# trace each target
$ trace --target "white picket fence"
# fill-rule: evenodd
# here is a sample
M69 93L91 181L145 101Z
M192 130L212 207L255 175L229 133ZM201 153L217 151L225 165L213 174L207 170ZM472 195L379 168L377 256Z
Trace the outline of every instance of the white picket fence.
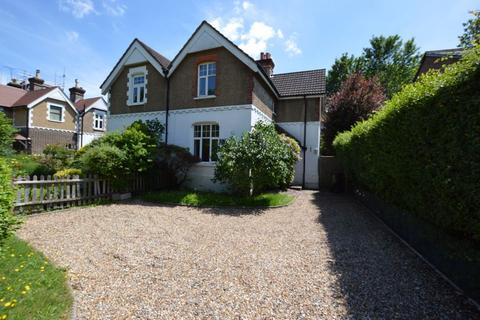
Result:
M109 199L112 193L112 189L109 181L95 176L89 176L81 178L78 176L71 176L64 178L37 176L30 177L26 176L25 177L19 176L12 181L16 190L15 211L33 210L44 210L61 208L80 205L85 205L100 199Z

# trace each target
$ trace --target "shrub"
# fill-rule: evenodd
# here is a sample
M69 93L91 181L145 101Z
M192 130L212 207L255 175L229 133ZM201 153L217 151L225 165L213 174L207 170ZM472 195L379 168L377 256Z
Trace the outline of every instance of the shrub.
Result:
M255 126L252 132L245 133L240 139L233 137L229 138L225 142L219 149L219 159L216 164L214 180L220 182L229 184L232 188L241 193L250 195L257 194L265 190L285 187L292 181L294 173L294 165L298 158L298 152L299 147L292 147L295 143L280 136L275 130L274 126L259 122Z
M192 165L199 160L195 157L185 148L173 145L163 145L158 148L153 169L153 175L160 175L162 182L162 187L171 188L178 188L186 179L187 174Z
M76 176L76 175L80 176L82 173L81 169L73 168L68 168L56 172L54 175L54 177L61 178L65 178L71 176Z
M88 149L80 156L79 162L83 167L82 172L97 174L102 177L108 178L112 181L113 187L119 191L125 189L128 185L130 176L125 173L129 171L124 167L127 157L126 152L115 146L106 144L102 144Z
M446 67L443 75L432 71L421 77L417 83L409 85L387 102L383 108L369 120L359 123L350 131L338 135L333 144L337 153L356 182L388 201L419 216L429 222L443 228L448 231L480 242L480 50L479 46L466 53L460 62Z
M75 152L62 146L58 145L47 145L43 151L43 156L38 158L40 166L36 167L32 174L37 175L51 175L58 171L60 171L71 166L73 161Z
M0 246L6 238L18 227L20 221L14 217L12 213L14 202L14 192L12 182L12 170L7 164L5 159L0 158Z
M322 135L322 154L329 155L334 154L332 144L335 137L339 132L350 130L353 125L357 122L368 118L372 113L380 108L385 99L383 89L375 76L369 80L359 73L356 73L349 76L342 84L339 90L328 99L328 108L326 115L325 128Z
M12 147L14 139L14 134L16 131L12 125L12 121L8 118L6 116L3 112L0 112L0 156L7 156L12 154Z

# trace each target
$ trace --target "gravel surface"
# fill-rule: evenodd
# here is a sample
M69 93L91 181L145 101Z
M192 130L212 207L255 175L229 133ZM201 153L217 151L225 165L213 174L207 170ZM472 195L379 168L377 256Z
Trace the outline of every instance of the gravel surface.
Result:
M30 216L18 234L29 241L57 264L67 268L75 300L73 319L429 319L480 319L480 314L450 287L424 263L384 229L362 206L350 198L323 193L302 191L293 205L288 207L265 210L239 209L204 209L163 206L137 202L73 209Z

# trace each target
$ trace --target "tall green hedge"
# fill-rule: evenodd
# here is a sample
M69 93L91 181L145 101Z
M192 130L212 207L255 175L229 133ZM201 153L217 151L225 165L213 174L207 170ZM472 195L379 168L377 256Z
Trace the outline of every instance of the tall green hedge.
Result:
M14 200L14 192L12 182L12 171L6 162L5 158L0 158L0 247L3 242L16 228L19 223L19 221L13 216L12 212Z
M350 131L339 134L334 141L334 146L338 155L356 183L368 189L387 201L411 212L451 233L480 242L480 46L467 52L461 61L446 68L444 73L431 72L421 77L419 81L406 87L385 104L384 108L371 118L356 125Z

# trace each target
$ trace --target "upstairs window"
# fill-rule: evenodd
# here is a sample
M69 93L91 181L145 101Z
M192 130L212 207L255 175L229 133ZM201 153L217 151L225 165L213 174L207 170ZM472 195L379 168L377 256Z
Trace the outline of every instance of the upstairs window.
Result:
M217 153L219 145L219 124L199 124L194 126L194 155L204 162L210 162L218 160Z
M145 76L143 75L137 75L133 77L133 89L132 102L135 103L142 103L144 102L145 92Z
M214 96L216 89L216 62L211 62L209 63L203 63L198 66L198 97Z
M128 89L127 93L128 93L127 105L131 106L134 105L142 105L147 103L147 99L148 95L147 90L147 80L148 82L147 74L148 72L146 66L140 66L138 67L130 68L128 75Z
M96 130L104 130L104 114L98 113L94 113L94 121L93 128Z
M63 106L49 105L48 116L48 120L58 122L63 122Z

